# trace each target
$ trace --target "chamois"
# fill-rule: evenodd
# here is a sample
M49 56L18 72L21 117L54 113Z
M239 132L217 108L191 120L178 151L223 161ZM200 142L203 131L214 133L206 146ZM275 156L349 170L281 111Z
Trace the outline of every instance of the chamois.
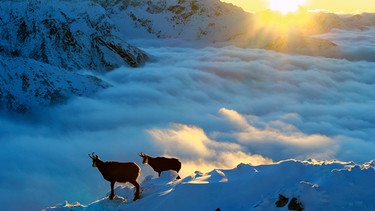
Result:
M124 183L129 182L135 186L136 190L133 201L138 200L140 193L140 186L137 181L140 174L140 167L136 163L132 162L122 162L108 161L104 162L100 160L97 154L92 153L89 157L93 160L92 166L95 168L98 168L104 179L110 182L111 188L111 192L108 199L112 200L115 195L114 190L114 186L116 182Z
M140 155L143 159L142 163L144 164L148 164L152 167L154 171L158 173L159 176L159 178L162 171L174 170L175 171L178 173L181 168L181 162L176 158L156 157L154 158L146 154L140 153L139 152L139 157ZM178 174L176 179L181 179L181 178Z

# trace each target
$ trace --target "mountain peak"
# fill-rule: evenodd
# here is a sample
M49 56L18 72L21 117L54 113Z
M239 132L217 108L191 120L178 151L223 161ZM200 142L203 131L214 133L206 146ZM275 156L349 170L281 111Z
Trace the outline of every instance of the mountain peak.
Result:
M118 32L116 27L106 15L102 7L89 1L53 1L29 1L27 5L21 2L15 2L11 4L1 4L1 11L9 11L2 15L3 26L1 32L0 40L2 40L1 53L5 56L15 56L32 59L61 68L72 70L83 69L87 69L99 71L107 71L125 65L135 67L144 63L147 59L147 54L141 50L129 44L123 40Z
M89 1L30 1L26 3L21 1L11 2L3 2L0 6L2 27L0 29L0 56L5 62L0 63L0 84L4 87L0 91L0 109L4 109L17 112L26 112L35 108L58 104L65 101L73 96L87 96L109 85L94 75L79 75L78 71L84 69L102 73L123 66L137 67L143 64L148 59L148 55L143 51L129 44L123 40L116 27L106 15L105 10L99 5Z

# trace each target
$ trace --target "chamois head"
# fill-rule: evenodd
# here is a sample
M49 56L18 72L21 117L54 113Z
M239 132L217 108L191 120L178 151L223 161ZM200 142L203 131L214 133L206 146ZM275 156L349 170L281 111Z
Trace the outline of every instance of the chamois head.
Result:
M146 154L143 154L142 152L138 154L140 155L138 156L141 156L143 160L142 162L143 164L147 164L148 162L148 157L150 157Z
M89 153L88 155L92 160L93 161L92 166L92 167L96 168L94 167L97 167L97 161L101 159L98 157L99 156L94 153L94 152L90 155Z

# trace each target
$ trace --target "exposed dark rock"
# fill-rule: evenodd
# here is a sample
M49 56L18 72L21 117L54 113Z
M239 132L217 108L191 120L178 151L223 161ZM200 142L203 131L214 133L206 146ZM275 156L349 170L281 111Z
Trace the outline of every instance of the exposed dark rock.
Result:
M72 70L76 70L83 69L101 71L108 71L118 67L128 65L132 67L136 67L143 64L148 58L147 54L143 51L129 44L123 39L116 26L106 14L105 10L99 5L89 1L53 1L53 2L45 0L40 1L32 0L25 4L21 1L14 2L0 5L0 11L8 11L2 15L2 19L0 31L1 55L6 56L16 56L33 59L61 68Z
M40 62L34 60L17 57L13 58L0 56L0 110L6 110L18 113L24 113L37 108L64 103L70 98L74 96L89 96L101 89L111 86L95 76L82 74L77 73L56 67Z
M240 26L248 25L248 21L251 14L246 12L240 8L233 5L215 0L182 0L176 1L154 0L121 1L113 0L93 0L107 9L108 16L113 18L121 17L121 22L118 22L118 26L122 22L130 23L129 27L123 27L119 26L119 30L123 33L132 36L140 37L171 38L181 38L186 40L225 41L232 37L243 33L244 27ZM129 28L135 31L140 33L129 33Z
M283 207L288 203L289 199L289 198L286 197L280 194L279 193L279 198L277 202L276 200L276 207Z
M298 198L293 197L290 202L288 206L288 209L291 210L303 211L304 209L301 202L297 199Z
M99 78L89 74L82 74L77 71L84 69L90 71L105 72L123 66L137 67L147 61L148 55L143 51L127 43L107 15L105 10L99 5L90 1L64 1L33 0L29 1L3 1L0 5L1 16L0 22L0 109L21 113L37 108L64 103L73 96L89 96L99 90L111 86Z

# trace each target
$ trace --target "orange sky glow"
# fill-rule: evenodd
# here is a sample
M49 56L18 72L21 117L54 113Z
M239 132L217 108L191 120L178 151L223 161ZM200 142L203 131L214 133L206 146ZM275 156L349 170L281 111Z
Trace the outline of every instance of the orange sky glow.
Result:
M257 12L265 10L271 8L270 3L275 2L283 2L283 4L289 4L286 2L301 2L301 6L308 10L323 10L332 12L337 13L356 13L371 12L375 12L375 0L301 0L243 0L221 0L221 1L233 4L243 8L244 10L249 11Z

